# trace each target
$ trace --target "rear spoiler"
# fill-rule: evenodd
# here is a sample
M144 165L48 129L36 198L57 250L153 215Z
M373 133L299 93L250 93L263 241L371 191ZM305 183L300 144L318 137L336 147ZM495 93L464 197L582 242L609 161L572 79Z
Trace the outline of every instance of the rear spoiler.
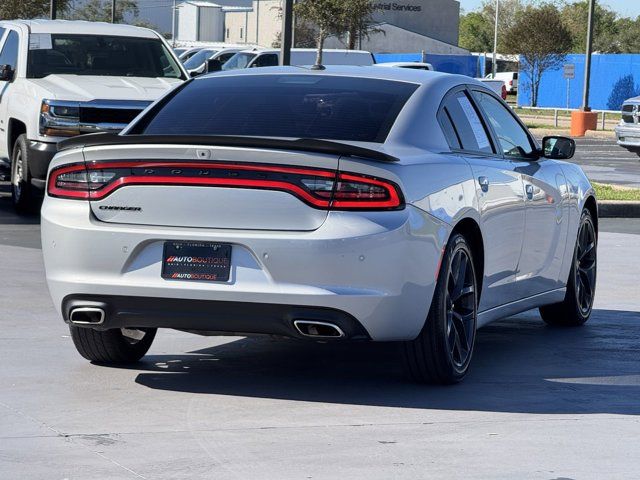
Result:
M386 162L398 162L398 158L378 150L337 142L310 138L288 139L265 137L237 136L196 136L174 135L121 135L110 133L96 133L78 136L58 142L58 151L93 146L167 144L260 148L301 151L357 157Z

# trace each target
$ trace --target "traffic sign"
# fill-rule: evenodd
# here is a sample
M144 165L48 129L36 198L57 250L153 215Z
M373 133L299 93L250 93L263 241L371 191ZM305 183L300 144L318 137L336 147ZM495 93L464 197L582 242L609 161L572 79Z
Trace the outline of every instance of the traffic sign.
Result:
M568 63L563 65L563 77L566 79L574 79L575 77L575 64L571 63Z

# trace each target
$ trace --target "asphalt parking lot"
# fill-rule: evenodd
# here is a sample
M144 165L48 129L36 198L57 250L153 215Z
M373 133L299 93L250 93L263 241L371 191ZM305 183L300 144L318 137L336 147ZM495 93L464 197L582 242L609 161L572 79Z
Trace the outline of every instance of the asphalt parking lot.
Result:
M640 406L640 288L638 284L640 220L602 220L598 292L593 317L584 328L566 330L545 327L535 311L481 329L472 373L463 384L448 388L417 386L404 379L395 345L328 345L268 339L201 337L174 331L161 331L146 358L133 368L106 368L89 364L76 353L65 326L54 311L45 286L37 218L18 219L11 211L7 197L0 198L0 265L3 281L0 290L0 366L0 479L247 479L426 478L571 479L638 478L640 464Z
M596 182L622 185L630 187L640 188L640 157L634 153L629 152L616 144L615 136L612 132L610 138L582 138L577 140L576 156L571 161L580 165L591 180Z

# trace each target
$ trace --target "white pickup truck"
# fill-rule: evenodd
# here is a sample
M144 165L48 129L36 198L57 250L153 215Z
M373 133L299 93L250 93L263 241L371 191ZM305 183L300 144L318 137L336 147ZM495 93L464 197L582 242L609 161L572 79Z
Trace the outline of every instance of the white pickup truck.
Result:
M68 137L91 132L121 130L146 107L170 89L187 79L187 72L164 39L152 30L132 26L80 21L18 20L0 22L0 163L10 174L13 202L18 212L36 211L42 198L48 166L57 149L57 142Z

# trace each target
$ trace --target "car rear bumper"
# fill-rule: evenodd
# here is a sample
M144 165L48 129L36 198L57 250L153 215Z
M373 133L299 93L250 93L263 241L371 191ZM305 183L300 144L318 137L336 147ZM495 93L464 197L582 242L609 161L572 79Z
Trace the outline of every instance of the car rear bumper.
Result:
M344 312L329 308L274 304L167 298L91 295L69 295L62 301L62 312L65 322L72 323L70 315L73 310L79 308L98 308L104 312L104 320L97 325L75 324L79 326L102 330L127 327L148 328L178 328L182 330L230 335L263 334L300 338L311 338L295 328L294 321L321 322L335 325L343 335L334 337L322 337L322 339L349 340L370 340L369 335L359 322L352 316Z
M311 232L288 232L140 226L103 223L92 217L88 202L47 197L42 210L42 238L47 280L54 304L67 321L69 300L102 301L107 297L119 299L112 308L109 302L104 326L152 326L189 330L296 335L291 323L300 310L318 320L344 322L345 332L363 331L348 335L380 341L413 339L421 331L431 302L442 250L450 234L450 227L411 205L401 211L359 213L351 212L331 212L321 227ZM175 281L161 278L162 248L165 240L187 240L231 243L233 249L230 281L223 283Z

